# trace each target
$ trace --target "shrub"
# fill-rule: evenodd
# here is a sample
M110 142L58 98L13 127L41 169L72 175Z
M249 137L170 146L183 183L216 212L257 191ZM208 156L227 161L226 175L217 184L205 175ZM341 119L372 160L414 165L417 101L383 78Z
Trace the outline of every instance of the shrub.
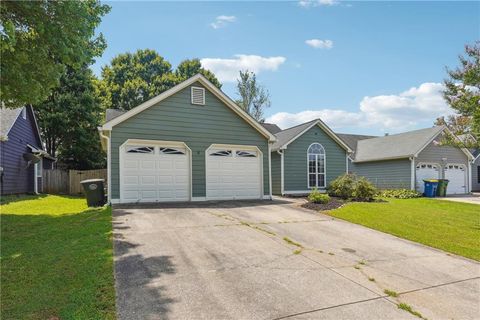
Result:
M308 197L308 200L313 203L318 203L325 204L329 202L330 200L330 198L328 194L321 193L317 190L319 189L314 188L311 192Z
M413 198L417 198L422 196L422 194L414 190L406 189L393 189L389 190L383 190L380 194L381 197L389 198L408 199Z
M345 174L332 181L328 188L328 192L331 196L335 196L344 199L353 199L359 201L371 201L375 196L378 192L373 184L363 177L360 178L353 174Z
M354 189L352 194L352 198L358 201L372 201L378 192L378 191L374 185L364 177L360 177L355 183Z
M353 193L355 185L356 176L352 174L344 174L331 182L327 190L329 195L339 197L343 199L347 199L352 198Z

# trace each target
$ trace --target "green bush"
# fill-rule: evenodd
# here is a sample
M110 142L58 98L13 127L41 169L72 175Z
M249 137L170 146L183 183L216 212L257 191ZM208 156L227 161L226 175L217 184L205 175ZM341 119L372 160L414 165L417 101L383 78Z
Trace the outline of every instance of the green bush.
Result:
M330 200L330 198L328 194L325 194L318 191L318 189L314 188L311 192L308 197L308 200L313 203L318 203L325 204L329 202Z
M352 195L352 198L356 200L357 201L372 201L376 195L377 195L378 191L372 183L365 178L361 177L356 181Z
M414 190L406 189L393 189L389 190L383 190L380 194L381 197L389 198L408 199L413 198L417 198L422 196L422 194Z
M373 184L363 177L360 178L353 174L345 174L332 181L327 190L329 195L339 197L343 199L353 199L357 201L371 201L379 191L373 186Z
M332 196L339 197L343 199L347 199L352 198L356 180L356 176L352 174L344 174L331 182L327 190L329 195Z

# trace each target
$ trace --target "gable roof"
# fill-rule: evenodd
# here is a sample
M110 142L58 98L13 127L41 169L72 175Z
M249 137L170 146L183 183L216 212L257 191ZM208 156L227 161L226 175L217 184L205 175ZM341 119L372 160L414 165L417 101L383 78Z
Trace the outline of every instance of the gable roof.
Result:
M228 107L263 135L269 139L269 141L274 141L276 140L275 136L266 129L241 108L219 89L201 74L197 74L155 97L124 113L106 122L100 129L103 130L111 130L116 125L160 102L178 92L197 82L201 83L208 90L213 94Z
M403 133L358 141L357 146L357 150L354 161L357 162L364 162L407 158L416 156L442 132L448 129L444 126L435 126L435 127L411 131ZM462 150L469 156L469 152L463 149Z
M8 136L9 131L10 131L21 112L23 108L24 107L22 107L14 109L3 108L4 107L0 108L0 140L5 140Z
M376 138L378 136L361 135L352 134L348 134L336 133L339 138L340 138L355 152L357 148L357 142L361 140Z
M349 152L352 152L348 145L342 140L324 123L320 119L316 119L287 129L286 129L275 134L277 141L273 144L272 149L274 151L281 149L286 149L288 145L310 129L317 124L320 128L343 148Z
M275 124L271 123L261 123L261 125L271 133L275 135L277 133L283 130Z

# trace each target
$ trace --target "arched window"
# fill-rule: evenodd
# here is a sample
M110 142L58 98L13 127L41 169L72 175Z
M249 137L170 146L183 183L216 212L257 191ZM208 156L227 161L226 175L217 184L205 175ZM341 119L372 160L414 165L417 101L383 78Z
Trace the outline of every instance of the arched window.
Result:
M315 187L322 188L326 187L326 180L325 149L321 144L317 143L312 143L309 147L307 151L308 175L308 188L313 188Z

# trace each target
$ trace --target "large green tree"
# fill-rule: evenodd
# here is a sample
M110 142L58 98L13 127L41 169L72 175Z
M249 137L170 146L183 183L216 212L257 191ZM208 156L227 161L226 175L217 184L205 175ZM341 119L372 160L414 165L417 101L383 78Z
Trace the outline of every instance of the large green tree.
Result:
M444 97L451 107L464 117L471 119L470 130L477 138L480 137L480 43L478 40L474 45L465 45L465 56L459 56L460 62L460 66L454 69L447 69L449 78L445 80L445 86Z
M91 61L93 57L100 55L106 46L102 34L95 35L95 28L101 23L101 17L110 11L110 7L95 0L74 1L64 0L51 1L45 0L36 1L0 1L0 52L1 58L0 99L4 106L14 107L41 102L47 97L51 89L57 86L66 65L78 67Z
M200 73L204 75L214 84L219 88L221 84L211 72L202 68L199 59L186 60L180 63L177 69L173 72L171 64L155 51L150 49L138 50L134 53L126 53L118 55L112 59L111 63L102 69L102 77L97 83L97 87L101 98L103 109L111 108L125 110L129 110L165 91L194 75Z
M91 169L105 167L105 156L101 148L97 128L101 124L103 110L94 89L92 72L86 64L79 68L67 67L60 80L60 85L52 91L47 99L34 107L41 129L44 142L48 153L58 158L59 162L71 169Z
M264 122L264 110L270 106L269 92L262 85L257 82L255 73L247 71L239 71L239 78L237 81L237 94L240 98L236 101L238 105L248 113L255 119L260 122Z

